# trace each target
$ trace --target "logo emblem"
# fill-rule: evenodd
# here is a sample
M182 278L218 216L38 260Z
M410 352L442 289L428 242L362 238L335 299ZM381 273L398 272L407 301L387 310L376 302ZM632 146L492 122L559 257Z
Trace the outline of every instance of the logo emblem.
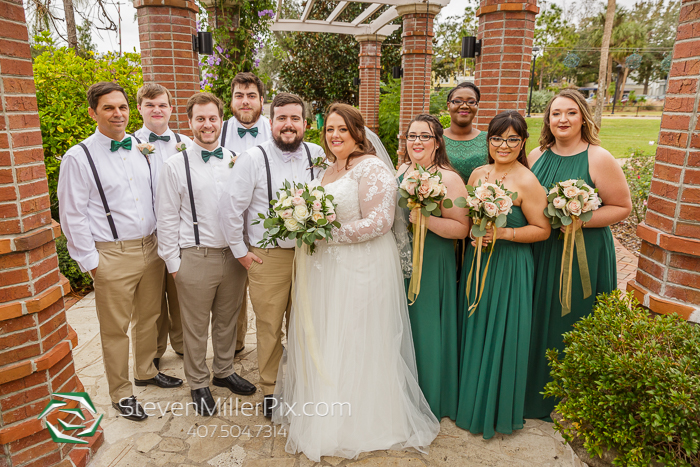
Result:
M44 420L53 441L58 443L89 444L86 439L95 435L104 414L101 414L90 422L86 424L80 423L76 425L68 423L61 419L57 419L59 424L65 432L82 429L76 436L71 436L61 431L46 419L47 415L56 409L60 412L71 414L76 416L84 422L85 418L81 408L82 407L89 411L91 414L96 415L96 410L89 396L86 392L70 392L68 393L53 393L51 397L58 397L66 400L77 401L80 405L75 408L60 408L67 405L67 402L52 398L45 408L37 418Z

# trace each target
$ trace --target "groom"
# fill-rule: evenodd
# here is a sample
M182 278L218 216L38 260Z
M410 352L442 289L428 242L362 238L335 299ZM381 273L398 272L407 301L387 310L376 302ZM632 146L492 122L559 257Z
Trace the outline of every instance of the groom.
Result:
M276 247L258 248L265 230L262 224L251 224L260 214L267 214L272 200L285 181L292 183L309 183L318 173L317 169L310 169L313 159L326 156L320 146L303 142L306 121L303 101L296 94L278 93L271 104L271 121L272 139L243 153L237 160L229 178L226 191L220 199L220 221L227 241L233 254L248 271L250 297L256 317L257 329L257 352L260 377L260 385L264 395L264 415L270 419L274 401L273 396L278 369L283 350L281 342L283 320L286 315L288 323L291 306L291 288L293 269L294 241L280 241ZM248 234L249 246L244 241L244 232Z

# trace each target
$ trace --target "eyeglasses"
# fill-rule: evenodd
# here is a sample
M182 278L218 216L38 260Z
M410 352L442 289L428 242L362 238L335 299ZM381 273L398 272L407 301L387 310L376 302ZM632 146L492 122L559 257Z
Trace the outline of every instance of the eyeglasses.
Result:
M466 103L469 107L474 107L478 106L478 102L474 99L469 99L465 101L461 99L453 99L448 102L456 106L461 106Z
M426 142L435 137L434 135L423 134L419 135L415 134L408 134L405 138L409 141L415 141L420 138L420 141Z
M522 141L522 139L517 137L510 137L506 139L497 136L493 136L489 138L491 146L498 147L502 146L503 142L507 142L506 143L508 147L513 148L517 147Z

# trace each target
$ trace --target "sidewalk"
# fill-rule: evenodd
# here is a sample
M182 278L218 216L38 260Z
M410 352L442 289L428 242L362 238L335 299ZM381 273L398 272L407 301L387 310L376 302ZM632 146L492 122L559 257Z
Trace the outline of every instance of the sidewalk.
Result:
M98 410L106 415L100 425L104 430L104 443L89 467L158 466L307 467L317 465L369 467L376 466L407 467L437 466L502 467L520 466L525 467L581 467L585 466L552 428L554 424L528 419L524 428L511 435L498 435L488 441L459 428L447 418L442 421L440 434L431 446L428 455L413 451L379 451L360 455L357 461L325 456L320 463L314 463L303 455L289 455L284 449L286 438L261 415L262 393L251 396L235 396L225 389L211 386L213 396L234 406L248 402L258 407L258 416L251 408L252 416L245 416L241 412L205 418L195 415L182 415L172 404L180 401L184 405L191 400L187 383L175 390L134 386L136 398L143 404L149 402L156 404L146 422L136 423L116 417L116 411L111 407L103 365L93 292L67 310L67 321L78 333L79 344L73 353L76 371ZM258 383L254 319L249 321L245 352L236 361L236 371L251 382ZM625 291L627 281L633 279L637 266L637 258L615 240L618 270L618 287ZM161 370L168 374L183 378L182 359L169 349L161 360ZM207 354L210 367L213 354L210 340Z

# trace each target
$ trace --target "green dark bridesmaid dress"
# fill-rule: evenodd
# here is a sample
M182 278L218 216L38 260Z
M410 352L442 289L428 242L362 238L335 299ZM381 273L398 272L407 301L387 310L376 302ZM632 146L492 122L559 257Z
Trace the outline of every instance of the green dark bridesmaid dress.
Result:
M559 230L553 230L547 240L533 244L535 267L535 281L532 331L529 358L525 413L525 418L548 418L558 401L553 398L543 398L544 385L550 381L550 370L545 354L547 349L557 349L563 357L563 334L571 330L574 323L592 312L597 294L612 292L617 286L616 255L610 227L598 228L584 228L583 232L593 294L584 300L577 260L573 260L572 277L572 308L570 313L562 317L562 308L559 298L559 283L563 245L563 240L559 239ZM548 190L554 183L571 179L581 179L594 188L589 172L588 150L572 156L559 156L548 149L535 163L532 170L542 185Z
M462 332L460 357L459 398L456 424L474 434L483 433L484 440L493 437L495 433L510 434L514 430L523 428L523 409L525 398L526 375L531 328L533 277L534 269L531 245L503 240L497 240L489 267L481 300L470 318L464 285L460 285L458 310L461 314ZM526 226L527 221L520 207L514 206L507 218L507 227L516 228ZM470 244L466 252L461 284L466 284L475 248ZM473 304L476 298L475 279L473 276L469 302ZM488 250L482 253L481 276L488 259Z
M429 230L425 239L420 292L415 302L408 307L416 358L419 383L425 397L438 420L445 416L454 420L457 411L458 357L457 302L456 267L453 240L443 238ZM406 279L405 286L407 291L411 279ZM404 178L401 174L399 184Z
M476 137L471 140L465 141L453 140L445 136L444 138L447 155L450 162L454 168L464 180L466 185L472 172L477 168L488 163L488 145L485 131L481 131Z

